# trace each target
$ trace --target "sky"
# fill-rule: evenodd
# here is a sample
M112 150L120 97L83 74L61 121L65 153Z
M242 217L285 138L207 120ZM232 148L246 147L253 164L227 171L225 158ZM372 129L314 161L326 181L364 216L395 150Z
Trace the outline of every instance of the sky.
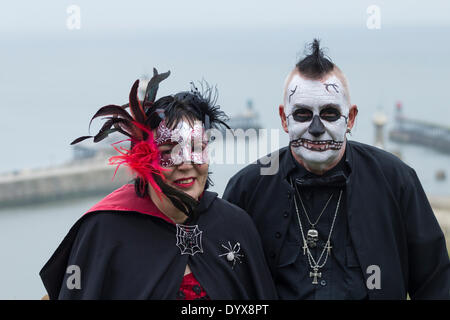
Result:
M48 0L34 1L16 0L2 3L0 13L0 32L8 34L15 33L41 32L52 33L65 31L68 6L75 5L79 7L82 20L81 28L86 32L97 32L117 30L168 29L239 28L259 28L269 25L274 28L299 25L342 26L352 26L365 25L368 17L367 9L373 4L379 7L383 26L408 25L450 25L450 0L440 0L421 1L415 0L391 0L387 1L361 0L332 1L328 0L316 1L290 0L271 1L263 0L229 0L225 1L195 0L188 1L172 0L161 1L149 0L110 1L102 0Z
M450 28L450 1L376 1L372 0L322 1L281 0L277 1L234 0L222 1L201 0L183 1L135 1L73 0L33 1L15 0L1 3L0 12L0 106L3 124L0 128L3 149L13 151L0 160L0 172L60 163L72 155L68 142L86 133L89 116L100 106L125 101L131 84L138 77L150 73L155 65L161 72L172 70L171 78L160 89L160 95L187 89L188 82L204 79L219 88L219 103L230 116L242 110L248 99L252 99L265 127L281 129L276 111L281 100L283 80L302 55L304 46L316 36L323 40L326 51L349 78L352 99L361 107L354 133L355 140L372 143L372 113L379 105L389 112L397 99L401 99L413 116L446 124L449 118L437 115L448 114L446 81L450 68L448 61L450 46L446 41ZM372 7L377 7L381 30L368 30L367 24L373 16ZM71 29L67 26L74 14L70 7L79 8L80 29ZM411 80L418 76L427 79L425 83ZM21 128L33 128L33 136ZM25 140L26 148L18 143Z

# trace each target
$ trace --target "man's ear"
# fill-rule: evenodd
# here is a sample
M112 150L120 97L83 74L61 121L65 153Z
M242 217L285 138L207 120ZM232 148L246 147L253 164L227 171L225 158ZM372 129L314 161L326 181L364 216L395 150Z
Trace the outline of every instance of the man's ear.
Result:
M284 111L284 107L285 106L281 105L279 107L279 114L281 121L282 126L285 132L288 133L287 121L286 116Z
M357 105L352 105L349 112L349 115L347 127L350 129L352 129L354 125L355 120L358 113L358 110Z

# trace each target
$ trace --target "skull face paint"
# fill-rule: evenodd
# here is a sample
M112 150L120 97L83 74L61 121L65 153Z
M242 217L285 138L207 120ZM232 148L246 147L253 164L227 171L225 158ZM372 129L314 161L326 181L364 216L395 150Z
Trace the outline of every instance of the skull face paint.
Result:
M191 162L195 164L203 164L208 162L208 158L207 145L208 141L207 136L201 121L195 121L192 126L188 121L183 120L179 122L175 128L171 129L165 125L165 121L161 121L156 132L156 144L159 146L165 145L173 147L161 151L160 162L160 166L167 167L179 165L185 162Z
M286 93L285 104L285 111L290 143L293 152L301 158L309 168L321 170L329 165L338 158L345 141L345 136L350 106L349 102L345 94L345 90L340 80L334 75L330 75L328 78L320 80L312 80L303 78L299 75L295 74L288 85Z

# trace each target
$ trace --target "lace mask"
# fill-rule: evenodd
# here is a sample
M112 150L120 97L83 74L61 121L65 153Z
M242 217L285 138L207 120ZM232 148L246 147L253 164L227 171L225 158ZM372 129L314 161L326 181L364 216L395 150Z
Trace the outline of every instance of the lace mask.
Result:
M174 129L167 128L164 120L159 123L156 133L156 137L155 141L158 146L165 145L173 145L173 148L166 151L161 151L160 160L160 166L167 167L179 165L185 162L191 162L195 164L203 164L208 162L208 158L207 145L208 141L207 136L201 121L196 120L193 125L184 120L179 122Z

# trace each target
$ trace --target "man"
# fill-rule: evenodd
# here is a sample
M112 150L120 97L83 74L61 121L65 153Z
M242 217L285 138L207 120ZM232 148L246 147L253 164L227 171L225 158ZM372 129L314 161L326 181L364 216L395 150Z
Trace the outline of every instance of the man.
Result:
M285 82L283 104L279 106L279 113L284 131L289 134L290 144L269 156L273 161L279 160L279 170L273 175L261 174L267 159L248 166L231 178L224 193L225 199L241 207L251 215L262 237L265 253L281 299L405 299L408 293L412 299L449 299L450 285L450 264L444 237L414 170L389 153L371 146L347 140L346 135L353 127L358 111L357 106L351 104L346 78L339 68L324 56L317 39L311 45L311 53L298 63Z

